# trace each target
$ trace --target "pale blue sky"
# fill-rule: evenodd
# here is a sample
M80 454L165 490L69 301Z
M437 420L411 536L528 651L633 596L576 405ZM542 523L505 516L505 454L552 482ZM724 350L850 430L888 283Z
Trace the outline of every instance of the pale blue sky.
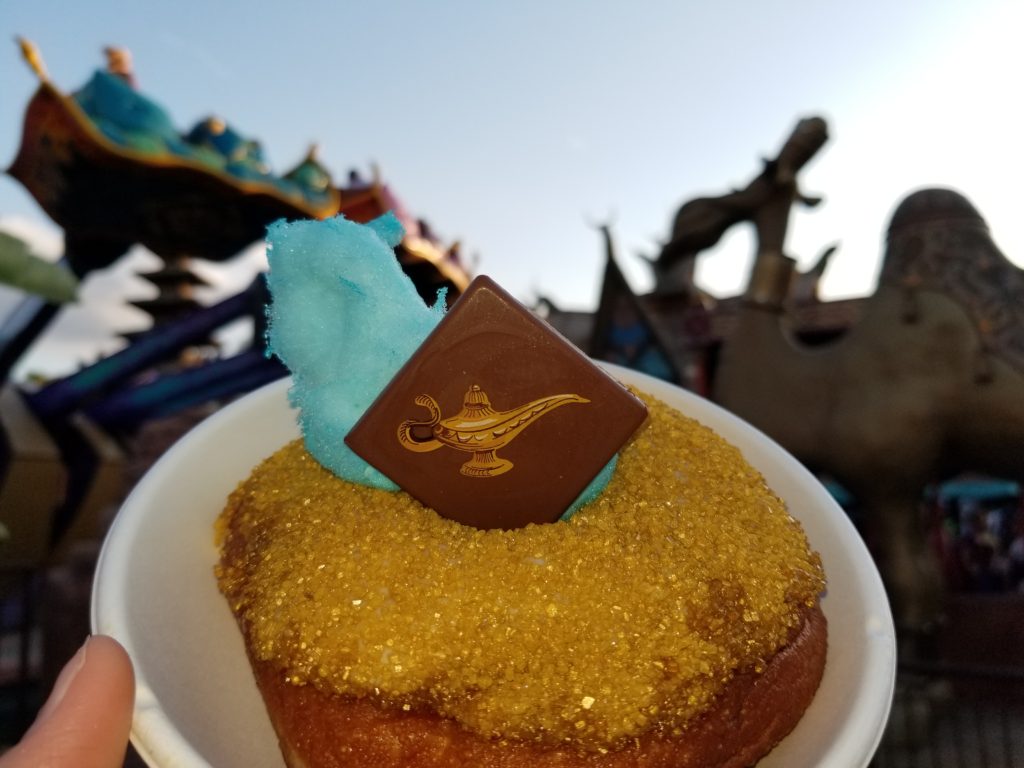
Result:
M832 138L804 175L806 190L826 196L821 208L795 216L789 246L804 265L831 242L842 242L825 282L829 296L854 295L872 291L886 219L903 194L924 185L956 186L977 204L1011 259L1024 260L1016 188L1024 173L1019 87L1024 55L1016 49L1024 15L1019 2L796 2L515 2L241 2L198 0L69 3L59 0L0 0L0 72L0 161L5 167L15 156L23 110L36 84L12 41L17 33L38 43L54 83L67 91L79 87L102 62L101 48L112 43L132 49L140 88L164 106L182 130L208 114L220 114L244 133L260 139L275 170L297 163L311 140L320 142L322 159L340 180L349 167L376 164L401 198L448 240L459 238L478 266L527 302L541 293L568 307L593 308L602 265L601 243L589 223L611 218L624 267L637 291L650 287L648 270L635 253L653 253L679 204L693 195L722 192L754 175L759 157L774 154L798 117L817 112L829 120ZM40 250L59 247L55 229L17 181L0 176L0 227L36 234ZM749 233L740 231L700 263L698 277L711 292L729 296L742 288L749 262Z

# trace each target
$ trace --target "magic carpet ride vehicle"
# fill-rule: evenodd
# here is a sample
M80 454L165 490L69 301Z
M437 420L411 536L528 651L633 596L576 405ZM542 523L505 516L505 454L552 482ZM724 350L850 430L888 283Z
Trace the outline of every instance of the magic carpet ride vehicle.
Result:
M36 46L21 39L22 54L41 82L26 109L21 147L7 172L22 183L50 216L65 230L68 265L78 274L110 264L137 242L165 260L190 255L216 261L228 259L263 236L266 224L280 218L326 218L341 213L354 220L364 222L393 209L405 225L407 236L399 254L400 261L416 269L418 280L433 287L448 286L454 298L468 283L468 276L457 261L457 248L444 248L425 232L422 223L408 216L388 188L375 179L338 189L312 151L303 161L280 177L267 169L259 142L245 138L218 118L208 118L186 133L178 133L164 109L135 89L130 72L121 71L112 63L128 54L122 49L108 49L109 70L97 70L85 86L67 96L50 81Z
M78 277L116 262L133 244L142 244L166 264L155 281L162 292L170 281L187 293L197 281L183 265L190 256L224 262L263 237L266 226L277 219L323 219L340 214L361 224L391 210L402 222L406 235L395 250L400 263L426 301L434 302L439 288L446 288L449 304L469 285L469 275L459 260L458 243L444 247L422 219L412 218L376 171L365 181L352 171L345 186L335 186L313 148L299 164L280 176L268 169L259 141L245 137L218 117L205 118L187 132L178 132L164 108L136 89L127 50L107 48L108 68L97 71L81 89L66 95L51 82L37 47L19 38L22 55L40 81L27 106L20 149L7 172L25 186L47 214L64 230L65 263ZM57 308L35 300L5 324L0 352L0 378L5 378L8 371L54 316ZM157 324L196 309L195 302L180 299L145 308Z

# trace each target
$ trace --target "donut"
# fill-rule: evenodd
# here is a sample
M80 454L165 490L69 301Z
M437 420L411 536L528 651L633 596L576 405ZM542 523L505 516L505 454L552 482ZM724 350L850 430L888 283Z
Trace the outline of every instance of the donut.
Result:
M620 452L616 469L604 492L565 521L504 530L475 528L443 517L408 494L352 483L325 469L299 440L285 446L258 466L231 495L218 521L218 583L237 621L286 764L293 768L480 767L735 768L754 765L793 729L814 697L827 657L827 625L819 603L826 584L822 563L784 503L734 447L707 427L639 391L650 417Z

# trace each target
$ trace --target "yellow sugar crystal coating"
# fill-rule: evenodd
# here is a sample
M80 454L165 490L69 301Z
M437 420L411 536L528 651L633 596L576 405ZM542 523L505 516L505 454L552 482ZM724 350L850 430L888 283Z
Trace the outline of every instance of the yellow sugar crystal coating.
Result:
M507 531L474 529L442 518L406 496L349 484L328 473L295 441L267 460L232 494L221 522L224 559L218 570L219 583L248 634L255 657L279 664L288 680L405 709L430 709L486 737L573 744L584 750L608 749L653 729L678 731L708 706L736 671L758 670L790 637L825 586L821 563L781 501L734 448L702 425L646 396L652 417L621 455L615 476L602 496L566 522Z

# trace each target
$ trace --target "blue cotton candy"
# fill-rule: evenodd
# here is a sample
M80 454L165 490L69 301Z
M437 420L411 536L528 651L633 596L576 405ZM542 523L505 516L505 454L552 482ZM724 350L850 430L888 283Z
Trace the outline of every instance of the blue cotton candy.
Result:
M325 221L274 222L268 229L269 286L273 299L269 314L268 346L292 372L294 384L289 393L290 402L300 411L299 421L308 452L322 465L343 479L393 491L398 487L348 448L343 438L444 315L444 302L440 298L432 309L426 306L392 252L404 234L397 217L387 214L363 226L339 216Z
M598 498L613 477L618 458L617 453L598 473L570 506L562 515L560 520L565 521L569 519L580 509Z

